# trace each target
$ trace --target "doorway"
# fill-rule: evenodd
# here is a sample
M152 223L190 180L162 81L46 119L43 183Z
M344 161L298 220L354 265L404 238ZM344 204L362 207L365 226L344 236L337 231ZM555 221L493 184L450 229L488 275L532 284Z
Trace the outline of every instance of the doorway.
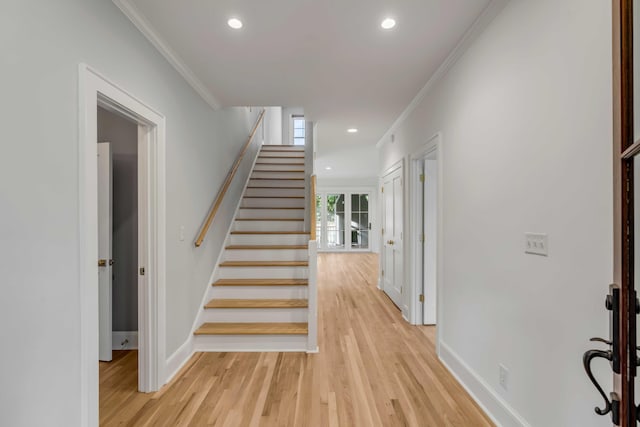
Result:
M372 208L375 202L372 197L373 188L344 188L340 189L319 189L316 198L316 232L320 251L333 252L368 252L375 249L371 237L374 219L372 213Z
M396 305L401 311L404 307L403 295L404 291L403 276L404 263L403 250L404 197L403 188L403 163L400 162L388 170L383 177L381 190L382 198L382 250L381 275L382 289Z
M165 372L165 247L166 243L165 194L165 118L85 64L79 66L79 122L80 126L79 159L80 180L79 197L79 237L81 248L79 255L79 265L81 314L80 323L81 347L81 425L98 426L99 386L99 374L98 365L100 341L97 332L99 328L99 269L100 259L104 259L107 265L110 258L99 258L99 235L98 148L98 111L99 107L126 119L135 124L137 136L138 218L137 306L138 334L138 390L144 392L157 391L166 381Z
M411 248L411 264L412 284L410 317L413 324L436 325L438 317L439 258L440 226L441 214L440 189L439 134L433 137L417 152L411 156L410 187L410 220L412 241Z
M99 234L98 238L99 252L99 331L100 339L99 360L105 362L112 361L112 350L121 351L134 351L138 349L138 224L141 220L144 226L145 218L139 218L138 205L138 124L126 118L100 107L98 111L98 218Z

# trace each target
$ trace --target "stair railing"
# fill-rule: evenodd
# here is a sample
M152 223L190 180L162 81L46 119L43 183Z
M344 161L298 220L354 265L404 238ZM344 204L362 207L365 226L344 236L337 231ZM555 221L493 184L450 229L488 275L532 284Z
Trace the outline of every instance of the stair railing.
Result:
M216 197L204 223L195 241L195 246L200 247L204 240L215 217L231 184L248 149L259 127L263 120L266 110L263 108L245 144L224 182Z

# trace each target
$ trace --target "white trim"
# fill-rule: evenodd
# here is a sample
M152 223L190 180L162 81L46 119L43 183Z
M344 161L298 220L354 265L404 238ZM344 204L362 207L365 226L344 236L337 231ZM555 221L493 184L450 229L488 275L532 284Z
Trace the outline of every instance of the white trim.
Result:
M112 350L134 350L138 349L138 331L112 331ZM128 341L125 345L121 345L125 340Z
M439 357L442 363L497 426L514 427L531 427L529 423L519 414L500 396L470 367L444 342L440 342L440 353Z
M215 110L220 109L221 105L205 85L170 46L165 40L160 37L158 33L137 8L128 0L111 0L122 12L151 43L166 59L209 106Z
M149 217L149 248L147 260L139 260L140 265L146 267L148 272L148 289L144 290L145 299L139 301L139 305L147 315L148 324L139 324L140 337L147 346L148 356L144 365L146 372L139 372L139 388L145 391L157 390L162 384L165 355L166 325L165 321L166 245L165 118L160 114L85 64L79 64L79 132L78 151L79 173L78 216L79 260L80 332L80 386L81 424L85 426L98 426L98 351L97 244L97 110L98 104L121 113L148 127L150 184L148 201ZM142 339L143 331L148 331L148 337Z
M492 0L465 33L460 41L452 51L410 103L375 145L379 148L389 141L391 135L409 116L418 106L435 85L441 80L463 55L477 38L488 26L510 0Z
M419 172L417 166L417 162L423 161L435 153L437 162L437 214L436 249L437 257L436 264L437 276L436 293L438 301L436 307L438 331L442 330L442 318L439 314L441 310L440 297L442 293L442 286L441 275L443 263L441 246L443 234L442 227L443 218L442 213L442 165L441 156L442 134L439 132L434 135L418 150L409 156L410 169L409 174L409 228L408 235L410 239L409 270L410 299L408 303L410 308L410 323L417 325L423 324L423 306L418 299L422 289L423 247L417 238L422 232L418 219L422 216L423 196L422 187L419 183Z
M164 380L165 384L170 382L190 359L194 355L193 342L193 335L189 335L188 339L166 360L164 372L167 374Z

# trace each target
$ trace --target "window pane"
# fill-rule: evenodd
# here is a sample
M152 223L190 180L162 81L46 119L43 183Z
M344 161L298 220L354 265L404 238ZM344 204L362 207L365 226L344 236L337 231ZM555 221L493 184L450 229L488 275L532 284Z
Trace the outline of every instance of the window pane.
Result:
M294 122L294 129L305 129L305 120L303 119L295 119Z
M351 197L351 201L352 207L351 205L352 212L356 212L360 210L359 195L355 194L352 194Z
M304 138L305 136L305 129L294 129L294 138Z
M360 196L360 211L364 212L368 212L369 208L368 205L369 195L365 194L361 195Z
M351 229L355 229L356 230L361 228L360 225L360 214L358 213L353 213L352 211L351 220Z
M360 216L360 229L368 229L368 224L369 222L368 217L368 213L361 213Z
M368 239L369 233L368 231L352 231L352 248L357 249L369 249L369 244Z
M345 210L345 198L344 194L340 194L342 195L338 195L336 202L336 212L344 212Z
M305 139L303 138L294 138L294 145L298 145L302 146L305 145Z

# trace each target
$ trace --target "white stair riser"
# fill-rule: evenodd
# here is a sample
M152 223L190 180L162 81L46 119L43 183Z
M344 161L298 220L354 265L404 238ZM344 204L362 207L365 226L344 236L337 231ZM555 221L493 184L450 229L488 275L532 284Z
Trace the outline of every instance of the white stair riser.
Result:
M264 144L261 149L262 150L277 150L292 151L296 150L302 152L300 153L304 153L305 146L301 145L281 144L280 144Z
M271 231L275 230L282 231L304 231L304 221L234 221L233 231Z
M308 249L290 250L267 250L263 249L259 250L234 250L226 249L224 253L224 261L270 261L279 260L302 261L308 260Z
M305 160L303 159L298 159L298 157L304 156L304 152L282 151L277 152L267 151L261 151L260 153L260 157L266 158L273 157L288 157L297 158L294 160L298 161Z
M214 335L210 336L194 336L194 350L198 352L291 352L306 351L307 345L307 335Z
M304 210L300 209L239 209L237 218L293 218L304 219Z
M248 186L251 187L285 187L300 186L304 186L305 182L304 179L300 180L284 179L280 180L270 179L250 179Z
M280 164L276 165L266 164L256 164L254 171L266 171L264 170L273 171L304 171L304 165L300 165Z
M308 298L308 290L307 286L211 286L208 296L207 302L213 299L300 299L304 299Z
M204 322L293 322L306 322L308 319L308 313L306 308L275 308L265 309L267 308L255 309L205 309L201 320Z
M272 279L283 278L304 279L308 278L308 271L307 267L220 267L218 275L222 279Z
M284 178L287 179L304 178L304 172L257 172L253 171L251 177L252 179L255 178L280 179ZM304 181L299 181L302 182Z
M232 234L230 237L230 245L308 245L309 238L308 234L275 235L245 234Z
M305 203L305 199L289 198L247 198L243 198L241 206L246 207L304 207Z
M267 196L271 197L294 196L298 196L305 197L305 188L247 188L245 192L245 196Z
M257 160L257 164L264 163L270 163L287 164L294 163L304 168L304 159L290 158L285 158L269 156L268 157L260 156Z

